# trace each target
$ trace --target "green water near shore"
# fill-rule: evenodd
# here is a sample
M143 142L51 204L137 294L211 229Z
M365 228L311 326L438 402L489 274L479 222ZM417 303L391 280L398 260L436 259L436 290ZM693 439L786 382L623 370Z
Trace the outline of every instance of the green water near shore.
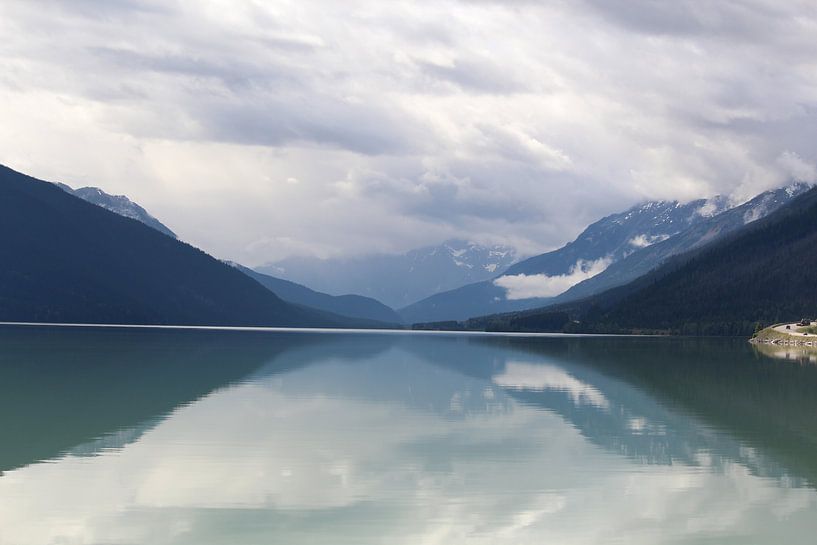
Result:
M504 337L277 332L116 330L0 327L0 544L97 543L207 544L304 543L486 543L812 543L817 527L817 367L799 358L779 359L756 349L743 339Z

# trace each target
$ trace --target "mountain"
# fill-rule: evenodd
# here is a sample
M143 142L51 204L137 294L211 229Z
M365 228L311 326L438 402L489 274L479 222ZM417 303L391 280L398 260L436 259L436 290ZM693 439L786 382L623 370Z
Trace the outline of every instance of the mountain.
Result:
M132 219L126 218L67 193L56 186L0 166L0 321L259 326L290 326L355 327L372 322L347 318L287 303L246 275L199 250Z
M372 298L352 294L338 296L334 296L312 290L296 283L261 273L235 263L227 263L250 277L285 301L310 307L341 315L357 318L367 319L392 324L398 324L402 322L401 317L391 308Z
M285 301L345 316L396 324L401 323L401 318L394 310L373 299L355 295L333 296L314 291L304 286L257 272L237 264L228 262L227 264L239 269ZM122 216L137 220L173 238L178 238L176 234L149 213L142 207L123 195L111 195L95 187L84 187L75 190L63 183L56 183L56 185L68 193Z
M165 234L174 238L178 238L175 233L150 214L143 208L125 196L121 195L111 195L95 187L85 187L77 189L73 189L68 185L61 183L54 184L68 193L78 197L86 201L109 210L119 215L137 220Z
M817 315L817 251L817 187L802 194L766 217L751 223L711 243L672 258L668 262L635 281L576 302L530 311L480 319L480 326L490 329L528 329L523 322L531 323L559 313L568 313L572 321L557 329L575 332L662 332L699 335L750 335L757 326Z
M613 287L626 284L647 273L661 264L671 257L702 246L741 228L745 225L764 217L808 190L810 186L804 183L794 183L788 186L764 192L747 202L716 215L695 223L683 231L665 240L638 250L611 265L599 274L577 284L552 300L553 303L563 302L580 299L603 291Z
M645 203L606 217L590 225L573 241L559 249L523 260L490 279L438 294L398 310L407 323L466 319L470 317L540 307L575 284L640 249L664 240L728 208L727 199L717 196L712 199L700 199L684 204L674 201L657 201Z
M307 258L291 258L255 268L260 272L295 282L332 295L355 293L374 298L394 308L403 307L430 295L466 284L492 278L503 271L517 259L513 248L499 245L487 246L461 240L449 240L439 245L416 249L400 255L378 254L360 257L329 259Z
M587 329L645 329L694 334L750 335L757 323L768 324L817 314L817 193L817 189L811 189L776 212L735 234L667 264L633 287L634 291L601 313L591 310L585 318Z

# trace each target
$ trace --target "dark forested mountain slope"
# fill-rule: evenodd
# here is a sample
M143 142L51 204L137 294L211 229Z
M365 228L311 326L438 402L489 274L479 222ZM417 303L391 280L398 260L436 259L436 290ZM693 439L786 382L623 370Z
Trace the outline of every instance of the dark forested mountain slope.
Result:
M466 319L493 314L520 311L581 299L617 286L626 284L654 269L673 256L704 245L765 216L807 190L809 185L796 183L785 187L765 192L737 207L729 208L724 198L703 199L684 204L673 202L650 202L604 218L588 227L577 239L558 250L527 259L511 267L498 279L469 285L433 296L399 311L408 323ZM539 275L556 278L574 271L581 264L586 265L603 259L602 271L583 280L580 275L574 275L576 283L561 293L552 293L550 297L513 299L510 291L501 286L508 279Z
M686 229L664 240L637 250L619 261L614 262L606 269L599 274L577 284L552 300L553 303L563 302L581 299L617 286L624 285L649 272L663 263L673 256L701 247L766 216L805 192L809 189L809 185L804 183L795 183L790 185L762 193L743 204L693 223Z
M639 289L599 315L590 314L585 318L590 328L652 329L694 334L750 334L758 321L763 324L817 315L817 189L812 189L769 217L722 241L716 242L695 253L663 267Z
M305 326L338 326L352 324L343 318L289 304L244 274L191 246L164 235L138 221L126 218L70 195L53 184L40 181L0 165L0 321L160 324Z
M393 309L372 298L352 294L348 295L334 296L319 292L293 282L257 272L253 270L234 263L230 264L249 276L284 300L290 302L350 317L374 320L386 323L395 324L401 323L401 318Z
M750 335L757 325L817 316L817 188L810 190L768 216L708 245L675 257L655 270L631 283L576 302L523 312L482 318L472 322L469 326L490 329L537 329L524 324L544 323L566 314L579 322L565 324L566 331L601 332L649 331L704 335Z

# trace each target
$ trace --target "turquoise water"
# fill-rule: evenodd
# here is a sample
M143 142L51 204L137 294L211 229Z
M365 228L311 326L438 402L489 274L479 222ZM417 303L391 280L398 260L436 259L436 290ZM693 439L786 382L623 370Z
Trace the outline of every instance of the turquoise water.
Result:
M807 358L759 353L743 340L644 338L542 338L417 335L1 327L0 346L0 544L462 544L507 544L814 543L817 527L817 369Z

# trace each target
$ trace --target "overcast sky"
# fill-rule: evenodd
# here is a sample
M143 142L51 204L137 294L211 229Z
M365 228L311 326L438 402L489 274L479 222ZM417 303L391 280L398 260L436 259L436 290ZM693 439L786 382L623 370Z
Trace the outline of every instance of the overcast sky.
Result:
M562 245L591 221L646 199L689 199L723 193L742 199L793 178L814 180L817 134L817 2L769 0L666 0L484 1L460 2L336 1L2 0L0 10L0 162L33 175L78 186L95 185L138 201L186 240L216 255L254 265L289 255L331 255L403 250L457 236L481 241L511 243L527 254Z

